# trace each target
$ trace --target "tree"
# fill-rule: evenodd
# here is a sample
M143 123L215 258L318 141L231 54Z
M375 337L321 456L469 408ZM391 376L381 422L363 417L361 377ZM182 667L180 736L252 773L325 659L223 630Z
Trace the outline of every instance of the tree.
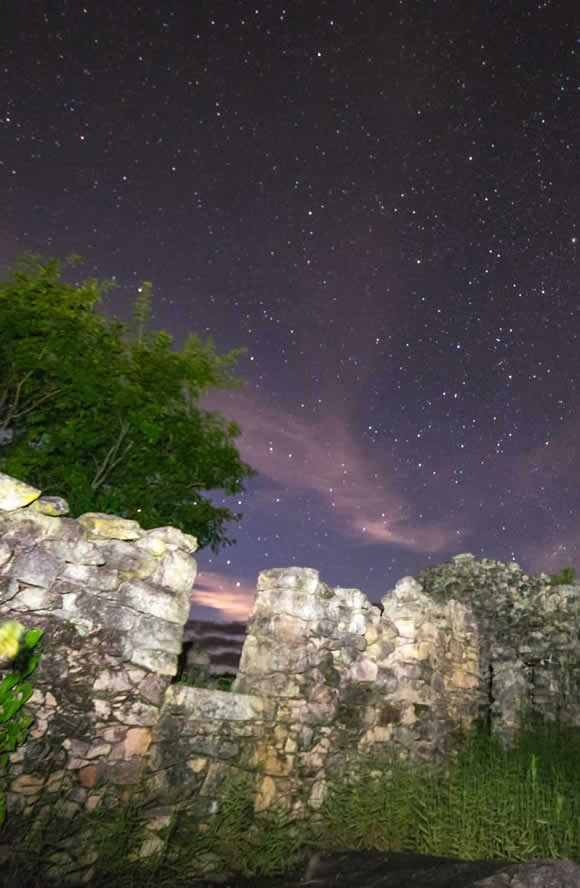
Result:
M242 383L230 373L243 349L217 356L211 339L205 342L191 332L181 351L175 349L171 335L165 331L148 332L152 285L144 284L136 301L132 324L124 324L95 310L111 283L89 280L74 286L63 281L59 260L22 256L0 287L0 437L0 470L40 487L44 493L66 496L74 515L87 511L103 511L138 520L145 527L171 524L197 536L200 547L209 545L214 551L235 541L227 536L225 524L242 516L215 505L202 492L220 490L231 496L244 491L244 480L257 474L242 460L234 444L241 431L235 423L226 421L217 411L200 410L196 402L211 390L236 387Z

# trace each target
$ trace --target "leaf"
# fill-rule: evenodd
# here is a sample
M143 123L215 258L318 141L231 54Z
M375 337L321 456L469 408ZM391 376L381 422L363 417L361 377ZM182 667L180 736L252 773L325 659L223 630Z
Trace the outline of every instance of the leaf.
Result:
M9 692L19 683L21 676L17 673L10 673L4 678L0 684L0 706L9 696Z
M25 644L27 648L33 648L38 642L43 635L43 629L35 629L27 632L25 638Z

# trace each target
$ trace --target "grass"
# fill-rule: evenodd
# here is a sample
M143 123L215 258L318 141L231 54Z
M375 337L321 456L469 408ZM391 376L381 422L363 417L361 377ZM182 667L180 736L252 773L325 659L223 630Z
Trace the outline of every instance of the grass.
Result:
M378 777L371 763L361 766L352 786L334 785L322 811L324 825L321 837L326 847L348 847L410 852L475 860L501 858L522 861L535 857L580 859L580 733L573 729L524 723L520 727L518 744L505 749L498 740L476 730L459 741L453 762L430 773L406 763L393 763L389 772Z
M434 768L393 761L378 774L376 762L364 761L346 782L333 782L320 811L316 830L292 819L282 807L256 817L252 802L255 778L248 774L226 786L218 812L203 833L184 813L174 818L165 832L163 846L147 861L126 862L137 847L144 812L135 805L91 814L91 836L99 838L101 864L91 885L97 886L114 884L120 888L177 888L190 884L202 867L238 873L248 876L268 876L297 870L315 850L350 849L372 849L471 859L569 858L580 862L580 730L555 725L521 724L517 743L508 749L478 729L459 738L449 763ZM27 883L21 867L11 882L8 872L3 883L7 888L51 884L34 880L34 865ZM34 859L28 849L27 860Z
M207 674L204 669L196 666L187 666L183 671L175 683L190 686L225 691L230 692L236 676L231 673L226 673L213 676Z

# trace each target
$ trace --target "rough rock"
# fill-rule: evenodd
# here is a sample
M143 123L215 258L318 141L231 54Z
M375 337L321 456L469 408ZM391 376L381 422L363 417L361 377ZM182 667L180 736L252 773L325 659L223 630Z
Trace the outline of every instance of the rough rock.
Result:
M40 496L41 491L25 483L0 472L0 509L9 512L27 506Z

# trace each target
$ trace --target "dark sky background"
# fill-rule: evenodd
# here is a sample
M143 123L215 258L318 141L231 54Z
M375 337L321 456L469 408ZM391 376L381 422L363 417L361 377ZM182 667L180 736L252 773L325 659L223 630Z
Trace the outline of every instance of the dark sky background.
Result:
M376 601L400 578L463 552L517 563L532 574L580 564L580 416L578 409L580 362L579 242L580 18L574 3L447 0L251 2L245 0L144 2L7 0L0 31L0 269L27 249L61 258L75 251L86 259L80 276L115 277L118 284L105 309L127 320L140 281L154 281L156 327L170 330L179 346L189 329L214 338L219 352L247 345L237 373L248 381L244 391L217 394L206 403L242 425L239 451L261 474L227 505L244 513L233 548L199 553L195 616L245 620L260 569L295 565L316 567L330 584L359 587Z

